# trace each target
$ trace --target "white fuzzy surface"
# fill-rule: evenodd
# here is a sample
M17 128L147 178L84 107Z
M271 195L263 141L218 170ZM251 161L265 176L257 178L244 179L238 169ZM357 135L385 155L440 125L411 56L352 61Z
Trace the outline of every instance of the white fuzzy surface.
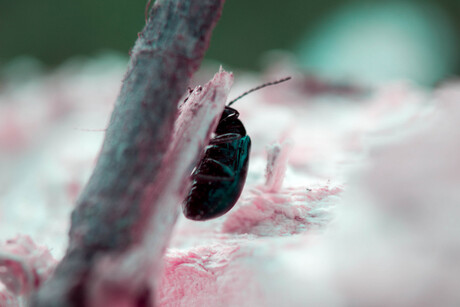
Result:
M232 211L218 219L203 223L179 219L170 247L166 254L163 281L157 295L161 306L455 306L460 304L460 260L460 225L457 221L460 212L460 128L460 83L452 82L434 90L422 89L410 83L392 82L359 96L305 95L294 73L294 81L252 95L235 104L253 142L248 180L240 200ZM0 239L5 241L18 233L28 235L38 244L47 246L58 260L65 252L69 215L78 192L91 173L104 133L87 129L104 129L119 87L125 63L114 58L66 67L47 75L21 83L12 82L0 89ZM286 138L293 143L282 188L275 193L264 190L267 145ZM259 77L235 76L235 85L230 98L261 82ZM209 78L213 73L202 72Z

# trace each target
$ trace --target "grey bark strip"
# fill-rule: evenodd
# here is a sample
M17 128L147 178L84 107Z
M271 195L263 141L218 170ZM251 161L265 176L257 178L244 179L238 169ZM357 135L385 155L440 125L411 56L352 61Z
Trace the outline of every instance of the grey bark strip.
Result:
M110 255L104 256L99 259L93 270L90 287L93 294L90 299L97 306L115 306L119 298L119 293L124 293L124 297L139 297L139 289L147 288L157 290L162 271L162 260L163 253L167 246L178 214L179 208L190 188L190 175L204 151L204 144L208 144L212 134L215 130L224 109L233 79L232 75L221 70L212 80L202 87L197 87L182 107L180 115L175 124L174 138L166 154L160 173L145 195L146 204L156 203L150 215L146 217L148 226L144 230L144 235L141 243L137 244L117 257ZM112 289L116 289L117 295L113 295Z
M86 300L88 293L87 283L94 265L101 257L109 255L118 255L141 242L149 219L142 218L150 215L160 203L148 203L146 190L156 179L173 134L174 122L177 115L177 104L187 87L191 76L199 66L209 43L212 30L220 16L224 0L158 0L151 9L147 24L139 36L133 49L130 63L118 98L115 106L95 170L84 189L72 214L69 246L65 256L57 268L53 276L31 300L31 306L87 306ZM132 306L149 306L146 297L150 295L148 289L141 290L137 301Z

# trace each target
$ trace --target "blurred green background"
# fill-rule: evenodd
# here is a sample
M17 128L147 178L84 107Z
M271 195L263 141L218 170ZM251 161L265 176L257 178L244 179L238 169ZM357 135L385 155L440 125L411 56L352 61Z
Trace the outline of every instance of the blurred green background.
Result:
M362 16L366 17L370 23L375 19L372 14L381 11L380 3L389 3L384 1L323 0L227 0L222 17L215 30L206 58L218 61L234 68L257 70L261 68L261 58L267 50L287 50L295 54L304 67L321 70L338 59L349 56L346 52L356 55L358 51L346 48L339 58L341 47L335 43L347 34L341 32L346 24ZM147 0L80 0L76 1L56 0L24 1L0 0L0 66L19 56L29 56L36 58L48 67L54 67L75 56L94 56L102 52L114 50L122 54L127 55L144 23L144 10ZM428 6L420 11L414 26L412 21L409 25L402 24L402 29L418 27L415 32L411 30L407 34L409 38L421 35L417 42L409 47L427 53L420 58L420 62L436 61L427 68L431 70L438 65L444 67L429 82L454 74L459 74L460 67L457 54L458 48L458 29L460 29L460 0L434 0L432 1L403 1L417 7ZM386 18L391 26L394 22L390 20L400 10L397 6L389 10ZM360 42L364 42L370 37L365 36L349 43L361 50ZM352 10L348 21L344 21L343 11L349 8L359 8ZM378 5L375 10L358 12L360 8ZM431 33L429 37L421 37L434 28L440 31ZM427 24L420 26L418 21L427 19ZM432 10L436 11L433 23L430 15ZM357 27L367 28L366 22L362 26L358 23ZM402 15L399 19L403 21L408 19ZM337 55L326 55L332 51ZM383 50L378 45L375 50ZM333 30L329 25L336 25ZM430 50L434 46L439 49ZM367 53L375 53L372 49ZM385 45L391 45L391 40ZM406 55L409 60L412 55Z

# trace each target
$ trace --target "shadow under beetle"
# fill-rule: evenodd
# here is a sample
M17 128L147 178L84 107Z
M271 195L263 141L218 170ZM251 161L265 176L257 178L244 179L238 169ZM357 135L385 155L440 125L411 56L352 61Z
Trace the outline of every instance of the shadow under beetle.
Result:
M240 196L246 181L251 143L251 139L247 134L243 123L238 119L239 115L238 111L230 107L235 102L244 96L252 92L267 86L277 84L291 79L291 76L277 81L263 84L244 93L233 100L226 105L214 134L215 134L206 148L203 157L191 175L192 183L191 188L183 203L183 214L189 219L200 221L204 221L221 216L228 212L235 204Z

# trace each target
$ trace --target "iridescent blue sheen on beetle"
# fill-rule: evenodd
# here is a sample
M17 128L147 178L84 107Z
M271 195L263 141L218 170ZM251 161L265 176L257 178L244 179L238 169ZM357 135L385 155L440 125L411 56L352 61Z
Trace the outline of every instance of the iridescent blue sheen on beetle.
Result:
M226 106L220 119L214 135L209 144L206 148L202 159L198 164L191 176L192 182L192 186L183 204L183 212L186 217L193 220L202 221L218 217L223 215L232 209L240 196L246 181L251 143L250 137L247 134L242 122L238 119L239 115L238 111L229 106L233 103L249 93L269 85L277 84L291 79L289 77L277 81L264 84L244 93L232 101Z
M195 220L206 220L218 217L229 211L234 205L238 199L244 186L247 174L248 165L251 141L245 130L244 126L238 118L239 113L234 109L227 106L224 111L216 130L216 135L210 142L205 151L204 156L197 167L192 174L192 187L184 203L183 212L187 218Z

